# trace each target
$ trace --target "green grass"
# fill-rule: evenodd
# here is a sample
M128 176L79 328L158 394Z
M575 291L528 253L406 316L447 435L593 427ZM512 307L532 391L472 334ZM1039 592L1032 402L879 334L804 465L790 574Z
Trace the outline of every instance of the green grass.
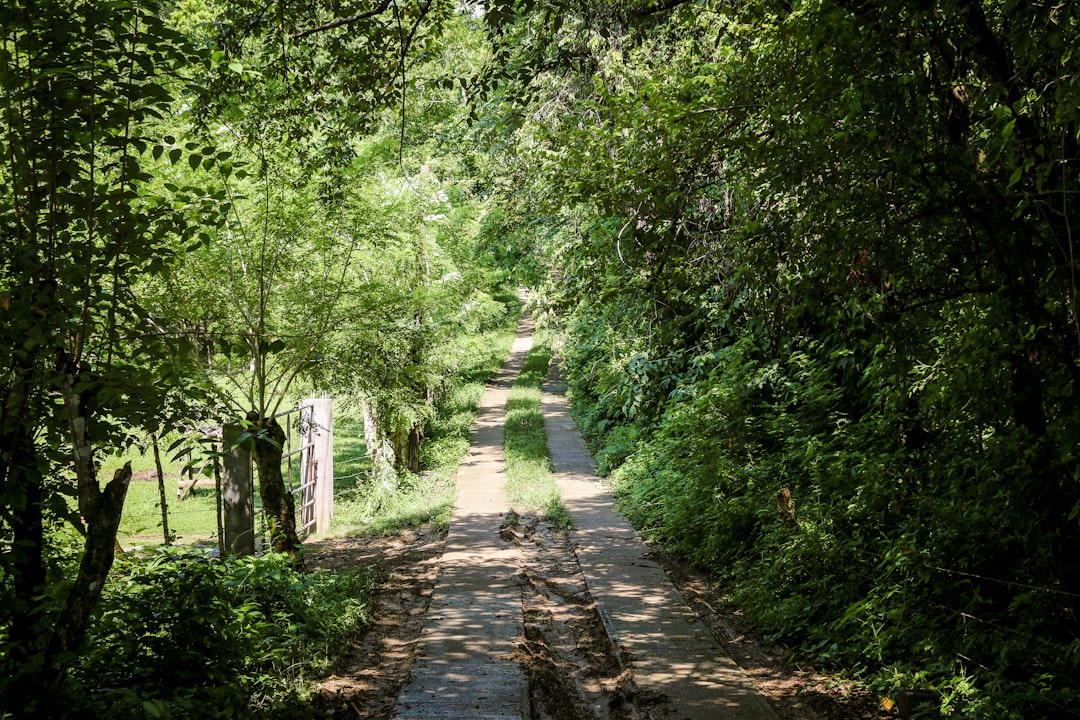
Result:
M122 544L160 544L163 540L159 495L155 464L152 449L148 446L143 452L136 448L123 455L110 455L102 458L99 475L103 482L111 478L113 473L125 463L130 461L134 478L129 487L118 537ZM160 445L165 483L170 533L180 542L207 542L216 536L216 503L213 488L194 489L182 502L177 499L177 465L168 449L176 436L163 438Z
M357 478L371 469L371 464L366 455L366 446L364 441L362 421L355 412L336 413L334 420L334 472L335 494L355 486Z
M540 387L546 377L552 354L549 337L541 332L534 337L534 345L514 386L510 391L506 413L504 450L506 458L507 493L512 512L517 515L537 514L558 527L570 527L570 518L561 501L561 496L553 474L540 405L541 395Z
M178 543L207 542L216 537L216 501L213 488L194 489L182 502L176 498L175 475L170 482L166 480L166 500L169 513L169 528ZM133 481L129 487L122 521L118 536L123 544L134 542L153 544L160 543L163 539L158 487L155 481Z

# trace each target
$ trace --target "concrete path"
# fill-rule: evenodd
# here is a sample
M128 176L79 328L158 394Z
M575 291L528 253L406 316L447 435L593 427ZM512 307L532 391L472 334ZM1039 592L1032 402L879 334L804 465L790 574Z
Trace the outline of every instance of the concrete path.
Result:
M695 720L776 720L776 713L683 602L682 598L659 566L648 558L648 550L627 520L614 510L613 498L604 489L595 475L594 465L569 413L569 405L555 365L543 389L542 406L549 447L565 505L573 520L572 534L580 566L591 594L613 642L630 653L635 683L639 689L657 693L667 700L653 711L655 717Z
M532 345L532 320L527 316L520 322L511 355L487 388L472 430L470 454L457 473L457 498L438 579L408 686L399 697L393 717L397 720L522 720L528 712L527 681L523 670L510 656L523 633L522 593L518 575L518 552L513 546L500 540L500 528L509 506L505 494L505 462L503 454L503 430L508 393Z

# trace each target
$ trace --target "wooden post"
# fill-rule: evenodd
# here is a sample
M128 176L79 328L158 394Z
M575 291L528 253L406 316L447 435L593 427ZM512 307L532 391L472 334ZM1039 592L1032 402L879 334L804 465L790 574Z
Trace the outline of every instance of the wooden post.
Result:
M218 444L214 442L211 446L211 451L213 455L213 468L215 483L216 515L218 540L219 557L223 557L227 554L226 550L224 529L223 506L222 502L223 494L223 485L221 463L221 458L218 454Z
M315 443L310 453L317 466L317 483L315 487L315 533L321 533L329 530L333 513L333 482L334 474L332 400L328 398L313 398L303 401L302 407L311 407L311 442Z
M254 555L255 549L254 514L252 488L251 456L249 449L237 445L237 440L243 431L239 425L224 425L223 430L223 460L222 497L224 523L224 545L226 554L245 555Z

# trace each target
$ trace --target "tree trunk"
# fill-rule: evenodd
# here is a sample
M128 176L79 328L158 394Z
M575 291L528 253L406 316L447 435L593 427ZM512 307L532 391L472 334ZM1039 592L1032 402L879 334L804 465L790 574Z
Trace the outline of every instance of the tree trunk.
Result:
M220 456L218 453L218 446L215 442L212 446L213 460L213 468L215 483L216 513L218 538L219 557L224 558L226 553L224 525L223 504L222 469ZM224 434L222 434L222 439L224 444Z
M399 474L407 470L407 464L406 466L408 447L407 438L407 434L404 430L396 429L391 436L391 442L393 449L393 465L395 473Z
M11 487L23 490L23 506L14 512L11 519L13 546L20 549L20 553L14 553L13 576L16 600L33 606L34 599L40 592L46 577L43 552L44 540L41 479L37 466L37 456L32 439L27 432L19 432L21 436L15 442L17 460L11 463L13 473L9 480ZM19 633L23 628L13 628L13 632Z
M5 499L20 498L20 506L12 504L7 508L12 540L12 551L7 554L4 570L11 573L14 597L6 614L10 612L11 622L2 670L19 681L9 686L12 696L5 702L0 697L0 716L10 709L16 716L36 698L30 687L36 683L36 677L28 669L39 664L44 645L41 628L47 606L41 599L46 578L43 549L44 544L41 500L42 492L38 458L30 435L23 427L16 427L2 439L4 453L0 460L7 463L0 485Z
M396 472L394 468L394 456L392 448L383 430L377 409L377 405L373 402L362 402L365 442L368 456L372 464L374 480L386 487L392 487L396 482Z
M114 560L117 534L132 473L129 462L116 471L112 480L102 490L97 478L89 432L89 414L87 407L92 396L77 392L75 375L68 366L62 380L64 404L71 433L73 464L77 480L79 511L87 526L82 559L74 584L68 594L65 606L54 622L39 671L23 685L22 697L16 699L16 707L47 717L51 715L50 707L84 636Z
M259 429L255 442L254 455L259 474L260 495L269 526L271 548L276 552L288 554L298 567L302 568L301 545L296 526L294 498L286 487L281 469L285 432L275 418L259 418L258 413L251 411L246 418Z
M164 543L167 546L171 544L171 538L168 523L168 513L164 474L157 435L155 433L151 438L158 484Z
M53 698L66 674L68 663L82 641L90 621L91 614L99 599L113 562L117 533L132 473L130 463L126 463L122 468L118 469L103 491L99 490L96 478L90 488L81 488L91 500L87 503L80 502L80 509L87 522L87 531L83 556L75 583L69 593L65 609L56 622L47 649L38 692Z
M421 437L421 426L415 425L410 431L408 436L407 451L407 466L409 471L415 474L419 474L420 470L419 452Z

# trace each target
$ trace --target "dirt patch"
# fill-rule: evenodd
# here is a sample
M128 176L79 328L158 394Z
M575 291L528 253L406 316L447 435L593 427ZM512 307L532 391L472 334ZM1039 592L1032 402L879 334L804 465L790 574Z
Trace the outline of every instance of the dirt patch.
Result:
M877 698L853 685L798 661L789 651L782 647L766 643L749 629L740 609L732 604L708 580L702 572L675 559L655 545L651 545L650 558L661 565L686 602L746 674L759 692L767 698L782 720L885 720L896 717L883 708Z
M378 575L371 623L364 634L352 642L348 651L329 676L318 683L314 705L319 715L353 718L386 719L391 718L396 699L407 680L433 591L445 542L445 534L426 527L387 537L362 537L325 540L305 545L307 564L312 568L332 570L359 567L373 567Z

